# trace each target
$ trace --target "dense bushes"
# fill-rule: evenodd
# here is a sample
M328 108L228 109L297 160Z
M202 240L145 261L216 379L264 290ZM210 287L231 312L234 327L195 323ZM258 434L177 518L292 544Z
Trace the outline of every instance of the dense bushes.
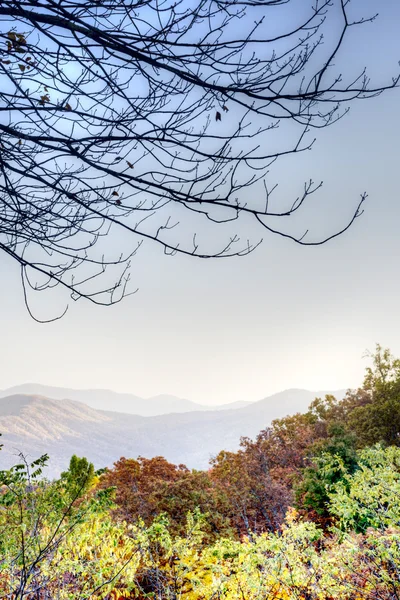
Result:
M397 416L400 412L400 364L379 347L361 389L348 394L342 402L330 397L315 400L307 413L277 420L254 440L243 439L239 452L220 452L205 473L168 463L163 457L119 460L111 470L96 474L88 460L72 457L70 467L57 481L48 482L41 476L46 456L30 465L24 460L9 471L0 472L0 597L13 599L138 598L204 600L264 600L268 598L298 600L392 600L400 598L400 448Z

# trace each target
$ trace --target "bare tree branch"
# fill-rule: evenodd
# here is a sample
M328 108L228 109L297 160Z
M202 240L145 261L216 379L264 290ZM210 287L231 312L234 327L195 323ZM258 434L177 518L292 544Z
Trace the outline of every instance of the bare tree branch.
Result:
M363 193L349 220L326 237L311 236L306 225L299 236L291 231L289 220L322 185L308 182L299 197L278 202L272 195L277 185L268 184L269 167L284 157L311 149L315 141L310 132L334 124L345 115L354 99L372 97L398 85L397 73L390 82L371 83L365 70L360 73L341 72L343 44L352 28L375 19L376 15L351 17L346 0L310 0L304 3L296 24L288 22L290 0L202 0L198 2L158 0L3 0L0 5L0 72L3 80L0 95L0 248L20 265L25 299L29 311L29 290L42 291L60 285L75 299L85 298L99 305L119 302L128 291L130 261L144 241L156 243L167 255L179 253L201 258L217 258L248 254L260 243L263 231L283 236L303 245L320 245L345 232L362 212ZM238 232L227 234L222 224L239 221L251 217L261 233L254 241L242 240ZM275 131L281 126L291 125L285 146L277 142ZM133 238L133 243L121 244L118 231Z

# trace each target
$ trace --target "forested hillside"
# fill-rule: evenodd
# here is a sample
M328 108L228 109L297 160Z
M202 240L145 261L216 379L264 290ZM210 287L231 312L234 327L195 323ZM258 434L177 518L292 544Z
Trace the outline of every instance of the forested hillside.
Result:
M192 470L181 464L172 464L162 457L121 457L112 468L97 471L86 458L71 457L69 468L52 482L42 477L47 455L31 463L21 454L18 465L1 473L0 548L0 597L13 599L134 598L205 600L272 600L392 600L400 598L400 361L378 346L361 387L339 400L331 396L314 399L307 412L278 419L252 439L243 437L238 451L217 453L207 470Z
M47 398L39 395L16 395L0 398L0 430L3 434L4 450L0 458L0 468L8 467L15 463L15 451L23 451L31 456L49 452L50 458L46 473L52 477L57 476L68 467L69 459L73 453L85 456L98 468L109 467L123 455L134 457L141 455L149 458L162 455L171 462L183 462L191 468L206 469L210 459L222 449L233 451L238 450L241 436L255 437L260 429L270 425L273 419L285 416L295 411L304 411L315 396L315 392L294 389L282 392L253 403L241 408L165 414L151 417L98 410L73 400Z

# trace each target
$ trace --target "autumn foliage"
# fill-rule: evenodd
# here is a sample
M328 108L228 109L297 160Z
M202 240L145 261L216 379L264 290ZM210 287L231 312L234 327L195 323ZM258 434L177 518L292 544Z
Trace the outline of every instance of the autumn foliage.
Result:
M1 472L0 521L0 597L12 599L96 599L223 600L394 600L400 597L400 379L400 362L378 346L362 387L339 401L330 396L314 401L307 412L276 420L253 440L243 438L238 452L221 451L211 462L208 471L196 471L169 463L165 458L121 458L112 468L96 474L88 460L73 457L68 470L56 481L48 482L42 474L46 456L30 465L24 460L9 471Z

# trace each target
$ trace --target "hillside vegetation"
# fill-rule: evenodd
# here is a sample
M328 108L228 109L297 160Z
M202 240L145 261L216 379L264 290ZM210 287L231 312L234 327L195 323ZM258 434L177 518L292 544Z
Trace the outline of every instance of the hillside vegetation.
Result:
M325 392L317 393L305 390L292 389L234 409L199 411L188 411L184 413L166 414L145 417L139 414L125 414L97 409L77 399L62 399L62 394L53 398L40 395L14 394L0 398L0 431L3 435L4 450L0 458L0 468L11 467L15 462L15 448L30 456L38 456L47 452L51 457L46 469L47 476L58 477L68 466L72 453L84 456L94 463L95 468L111 467L122 455L132 457L142 455L149 458L161 455L173 463L185 463L189 468L208 469L210 456L215 456L223 448L234 452L238 449L241 436L254 437L274 419L283 417L296 411L305 411L316 395L324 396ZM345 394L340 391L334 394L341 399ZM48 393L53 393L56 389L50 388ZM103 405L100 393L99 404ZM96 404L93 395L92 404ZM131 410L136 409L133 403Z
M307 412L277 419L254 439L243 438L237 452L220 451L207 471L191 470L184 465L174 465L162 457L121 458L112 468L96 471L90 461L73 455L68 469L52 482L43 478L46 454L30 464L21 454L19 465L1 473L0 520L0 597L14 599L98 599L211 600L394 600L400 598L400 361L378 346L361 387L339 400L331 396L314 399Z

